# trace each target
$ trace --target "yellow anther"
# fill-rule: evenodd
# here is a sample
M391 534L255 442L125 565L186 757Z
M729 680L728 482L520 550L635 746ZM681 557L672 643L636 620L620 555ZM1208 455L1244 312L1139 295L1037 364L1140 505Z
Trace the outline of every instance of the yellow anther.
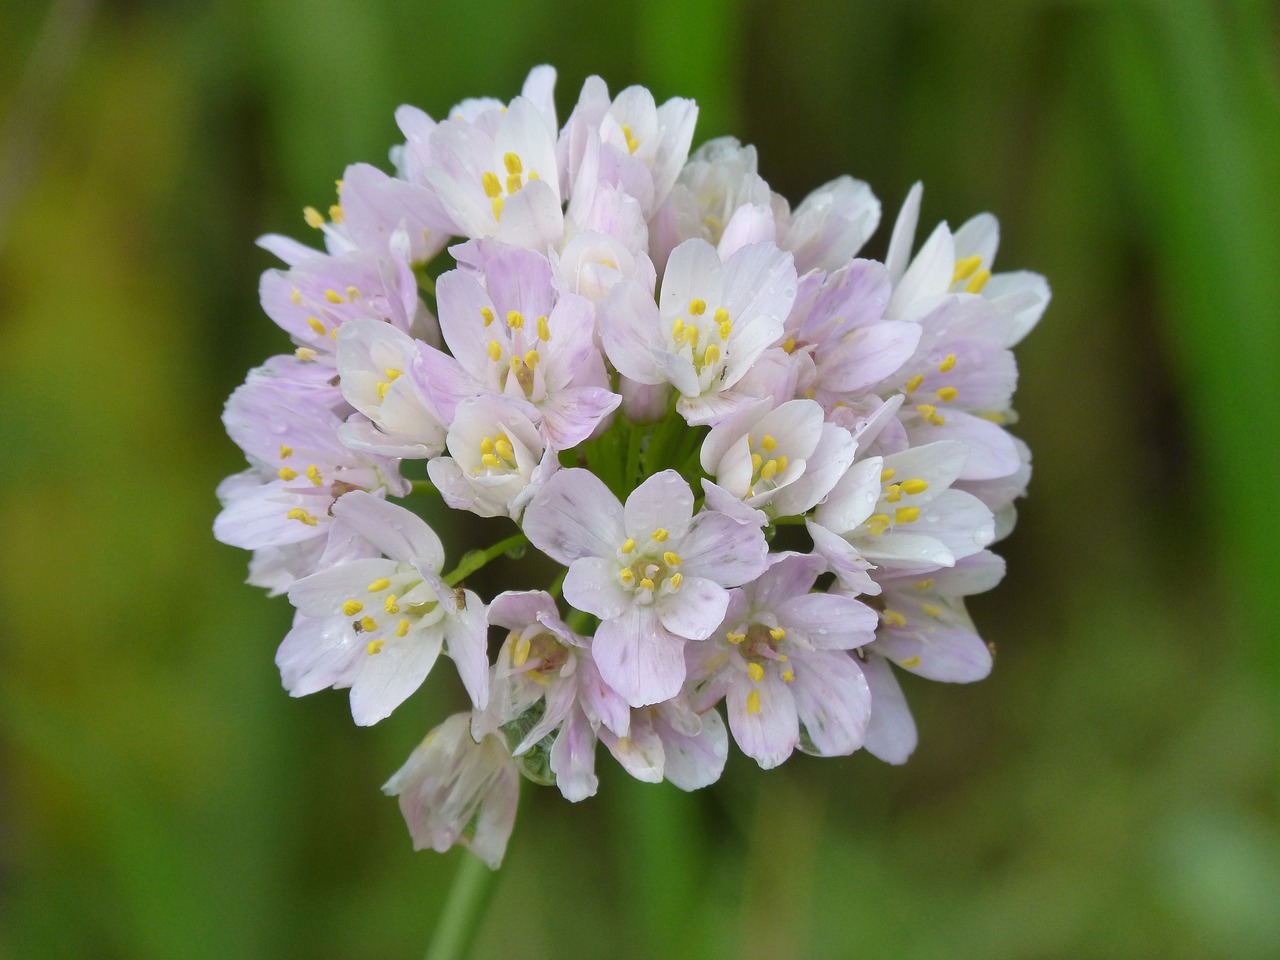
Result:
M346 298L343 297L343 295L332 289L326 289L324 294L325 298L329 303L338 304L345 302Z
M768 480L773 478L777 472L778 464L776 459L770 459L764 463L760 470L760 480Z
M700 336L700 331L698 327L690 325L686 325L684 329L682 339L691 346L696 347Z
M652 591L656 588L653 580L647 577L644 577L638 582L641 589Z
M544 342L550 341L551 337L548 320L547 316L538 316L536 323L537 338Z
M778 473L781 473L785 471L789 461L785 455L782 455L776 458L777 468Z
M918 519L921 513L921 508L912 506L898 508L895 513L895 523L903 524L914 522Z
M719 336L722 341L727 341L731 334L733 329L733 324L727 320L718 325L717 331Z
M653 540L658 543L667 542L670 533L664 528L657 528L651 535Z
M682 565L682 560L680 556L674 552L670 551L665 551L663 554L663 562L669 567L676 567Z
M624 554L630 554L634 549L636 545L636 541L632 538L627 538L621 546L620 551Z
M523 359L526 366L530 368L534 368L540 360L540 355L536 349L530 349L525 354Z
M755 715L761 713L761 707L759 691L752 688L747 697L747 710L749 715Z
M314 317L308 317L306 322L312 331L318 335L323 335L325 332L325 328L322 322L318 319Z
M387 578L380 578L371 582L370 582L367 588L369 593L375 593L387 589L390 585L391 581Z
M949 353L938 366L938 371L944 373L948 372L955 367L957 360L955 353Z
M783 663L787 662L789 658L785 654L780 654L777 656L778 662Z
M727 309L723 307L719 307L715 311L713 316L714 322L718 325L730 322L730 315Z
M683 580L683 575L677 572L671 575L668 579L668 581L673 591L677 591L679 588Z
M510 461L514 460L514 450L512 445L506 437L495 441L494 448L498 456L505 460Z
M343 180L339 178L335 180L335 186L336 192L341 193L343 186Z
M769 632L771 638L776 641L781 641L786 637L786 633L785 629L779 626L771 629Z
M705 369L712 367L720 361L720 348L714 343L707 346L704 352L702 364L702 368Z
M623 568L619 574L620 579L624 585L631 586L635 579L633 571L629 568Z
M280 459L286 459L293 454L293 449L289 446L282 444L279 446Z
M329 207L329 216L333 223L338 224L342 224L344 221L344 215L342 207L338 204L334 204Z
M917 411L923 419L934 425L939 426L943 425L945 421L941 416L937 414L937 409L934 405L926 404L916 405Z
M300 508L293 508L286 515L288 519L296 520L308 526L317 526L317 519L305 510Z
M866 525L870 533L877 536L882 535L891 522L890 518L887 514L879 513L871 516L866 520Z
M304 219L308 226L317 229L324 225L324 217L315 207L308 206L303 209Z
M509 366L512 372L518 374L520 370L524 368L524 360L519 356L513 354L509 359Z
M338 330L336 326L334 328L330 329L328 334L329 338L336 341Z
M521 329L524 324L524 316L518 311L512 310L507 313L506 321L509 328L514 329Z
M496 221L500 219L504 205L503 197L494 197L491 202L492 211Z
M956 260L952 281L953 283L967 278L973 274L981 264L981 257L977 255L973 255Z
M495 455L491 453L482 455L481 462L483 466L492 469L496 469L502 466L501 460Z
M728 632L725 637L732 643L736 645L745 641L746 637L746 633L740 633Z
M897 627L902 627L906 625L907 621L903 614L893 609L885 609L881 615L882 619L886 624Z
M760 448L767 452L771 452L777 447L777 440L771 435L767 434L761 439Z
M947 386L936 391L936 395L941 402L948 403L954 401L958 395L958 391L955 387Z
M887 502L893 503L900 502L901 496L901 484L891 484L883 488L883 494Z
M499 199L502 191L502 185L495 173L486 171L482 177L482 184L485 195L492 199Z
M321 486L323 483L323 478L317 464L310 464L306 470L306 475L309 481L315 486Z
M503 160L505 168L508 174L515 175L522 173L523 169L522 162L519 156L513 152L508 152L504 154Z
M920 656L916 655L899 661L900 666L907 669L913 669L919 666L921 662Z
M928 482L921 478L913 478L903 482L900 486L903 492L909 495L917 495L928 489Z
M622 125L621 128L629 153L634 154L638 148L639 144L638 140L633 135L631 129L628 125Z
M486 348L486 352L489 358L494 362L498 362L501 357L501 346L498 340L493 339L488 342Z
M366 653L371 656L380 653L384 645L385 641L382 639L377 639L375 640L371 640L366 646Z
M508 194L513 194L517 192L522 188L523 184L521 177L515 173L507 176L506 183L506 187Z
M929 603L922 603L922 609L925 614L931 617L939 617L942 613L942 609L936 605Z
M400 612L400 607L397 601L397 597L393 594L388 594L384 602L384 608L387 613L392 614Z
M517 641L514 646L512 653L512 663L515 668L522 668L527 661L531 651L531 640L522 636Z
M296 287L293 287L290 293L290 300L293 305L300 305L302 302L302 295L300 289Z
M389 381L379 381L376 386L376 390L380 400L385 399L387 393L391 385Z
M316 350L306 347L300 347L295 349L295 357L302 362L311 362L315 360L318 355Z
M359 613L364 609L364 605L359 601L355 599L349 599L343 603L342 608L343 614L348 617L352 617Z
M689 303L688 310L692 315L699 316L706 312L706 301L698 298L694 298Z
M487 306L481 308L480 312L482 320L483 326L487 327L493 323L495 319L495 316L493 310Z
M494 443L491 437L485 435L482 439L479 445L480 452L483 454L488 454L493 452L494 447Z
M755 682L760 682L764 677L764 669L759 663L752 661L747 666L748 677Z
M359 624L362 632L374 632L377 628L377 624L372 617L365 615L360 619Z
M673 340L678 341L682 340L685 327L685 321L681 318L676 318L672 326L672 334Z
M782 348L786 354L790 354L794 352L796 345L796 341L794 337L788 337L783 343Z
M917 374L905 383L905 393L911 393L918 389L922 383L924 378L922 374Z
M794 681L795 675L793 670L788 669L781 674L781 679L785 682L789 683Z
M296 471L286 466L280 468L278 471L278 477L282 480L287 482L295 479L298 475Z
M983 269L975 273L964 288L964 292L972 294L976 294L980 293L992 276L989 270Z
M913 586L915 590L925 591L931 589L934 584L934 578L927 578L916 582Z
M395 633L396 636L402 638L407 635L410 625L410 621L406 619L401 619L398 623Z
M997 411L988 411L977 414L980 418L999 425L1003 425L1007 419L1006 415Z
M880 477L881 482L884 483L892 479L896 474L896 469L889 467L882 470Z

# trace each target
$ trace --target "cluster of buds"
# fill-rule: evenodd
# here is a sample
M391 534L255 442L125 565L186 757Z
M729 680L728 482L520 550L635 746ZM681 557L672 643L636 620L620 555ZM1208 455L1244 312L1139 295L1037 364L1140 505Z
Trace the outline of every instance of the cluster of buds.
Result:
M998 583L1004 564L987 547L1009 532L1030 472L1028 448L1007 432L1017 369L1010 349L1038 322L1050 295L1039 274L991 272L999 234L994 217L977 215L954 233L942 223L913 254L921 190L914 186L897 218L884 263L856 256L881 217L868 185L845 176L819 188L794 209L758 175L755 150L724 137L690 152L697 107L631 86L612 99L600 78L588 78L565 125L557 124L553 69L538 67L512 102L464 100L441 122L410 106L396 112L406 142L391 151L394 176L362 163L347 168L328 213L307 207L305 221L322 235L323 251L274 234L259 242L287 265L262 275L261 305L297 347L255 369L229 399L223 420L251 466L222 482L216 536L253 553L248 582L288 596L297 613L276 660L290 694L348 687L355 723L375 724L413 695L443 652L452 661L472 706L432 731L384 789L398 796L416 847L463 844L496 867L512 828L521 775L580 800L596 792L598 742L634 777L695 790L721 776L730 740L766 769L801 751L826 757L866 751L898 764L915 748L916 730L893 670L959 683L986 676L992 658L965 611L964 598ZM408 496L512 524L505 540L454 559L425 520L397 499ZM548 578L485 600L463 582L486 562L533 546L523 568Z

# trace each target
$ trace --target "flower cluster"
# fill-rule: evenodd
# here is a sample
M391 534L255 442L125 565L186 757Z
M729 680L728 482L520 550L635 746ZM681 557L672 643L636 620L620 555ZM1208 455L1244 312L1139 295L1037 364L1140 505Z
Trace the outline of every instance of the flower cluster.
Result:
M464 100L440 122L409 106L395 114L406 141L392 151L394 176L362 163L347 168L329 211L305 209L324 251L275 235L260 242L287 265L262 275L261 304L297 347L254 370L228 401L224 424L251 464L221 484L217 537L253 552L249 582L287 595L297 614L276 659L290 694L347 687L356 724L379 722L416 691L443 652L452 661L472 706L433 730L384 789L397 795L417 847L465 844L494 867L513 826L519 776L554 785L573 802L595 793L598 741L636 778L696 789L719 778L731 739L765 769L793 754L847 755L861 748L893 764L906 760L917 736L893 667L939 681L969 682L988 674L992 658L965 611L964 597L993 587L1004 565L987 547L1009 532L1030 472L1028 448L1006 431L1017 370L1010 348L1036 324L1050 296L1040 275L992 272L998 224L984 213L953 232L942 223L913 254L921 188L910 190L881 262L856 256L881 216L868 185L842 176L792 208L758 175L755 150L724 137L690 152L697 107L631 86L612 99L600 78L589 78L563 128L557 123L551 68L536 68L513 101ZM424 518L396 500L412 493L482 517L509 518L508 539L461 556L446 574L446 549ZM549 578L485 600L462 583L485 563L533 545L526 568Z

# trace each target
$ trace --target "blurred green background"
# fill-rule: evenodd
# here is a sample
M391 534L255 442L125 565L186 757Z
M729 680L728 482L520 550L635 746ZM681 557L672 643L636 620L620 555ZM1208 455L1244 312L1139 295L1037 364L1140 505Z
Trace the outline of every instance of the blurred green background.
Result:
M426 730L458 705L449 670L376 729L355 729L342 693L290 700L271 662L290 608L242 584L248 556L211 540L215 483L243 463L218 423L223 401L251 367L287 343L256 305L257 274L274 262L252 242L268 230L304 237L303 204L326 205L347 162L385 162L400 102L440 114L464 95L513 96L532 64L557 65L562 119L587 74L700 101L697 141L729 132L759 147L762 175L793 201L845 171L871 182L887 212L869 253L882 256L891 219L914 179L926 182L923 225L990 209L1002 219L1001 267L1046 273L1055 298L1041 326L1020 348L1019 432L1034 449L1035 474L1016 534L1002 546L1011 574L973 613L1000 653L991 679L968 688L904 680L922 738L908 765L801 757L768 774L737 757L716 787L694 795L628 782L602 750L600 795L575 807L550 790L527 790L475 957L897 958L1280 957L1280 727L1280 511L1269 495L1280 472L1280 98L1277 6L1258 3L775 3L716 0L447 4L408 0L56 0L0 3L0 430L5 496L0 502L0 958L389 958L421 955L462 854L413 853L397 807L377 790Z

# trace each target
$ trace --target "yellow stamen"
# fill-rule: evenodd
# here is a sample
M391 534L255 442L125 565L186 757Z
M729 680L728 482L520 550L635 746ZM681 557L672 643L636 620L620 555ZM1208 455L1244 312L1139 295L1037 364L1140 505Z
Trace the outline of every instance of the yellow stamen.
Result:
M954 387L948 386L938 389L936 392L938 399L945 403L953 402L958 396L958 390Z
M921 508L913 506L897 508L895 515L895 523L904 524L914 522L918 519L921 513Z
M901 627L905 626L907 622L905 616L896 610L890 609L885 609L881 615L882 619L886 624L897 627Z
M495 173L486 171L482 177L482 184L485 195L491 199L499 199L502 191L502 185Z
M760 472L760 476L761 480L769 480L777 473L777 463L776 459L770 459L762 465Z
M925 614L931 617L939 617L942 613L942 609L936 605L929 603L922 604L922 609Z
M622 125L621 128L629 153L634 154L638 148L639 144L638 140L633 135L631 129L628 125Z
M317 525L317 519L305 510L300 508L293 508L286 515L288 519L297 520L305 525L313 527Z
M338 224L342 224L344 221L344 214L341 205L336 204L329 206L329 216L333 223Z
M487 327L493 323L496 318L492 309L486 306L481 308L480 312L482 319L483 326Z
M385 641L382 639L377 639L375 640L371 640L366 646L366 653L371 656L380 653L384 645Z
M379 381L376 386L376 391L380 400L384 400L391 384L389 381Z
M520 370L524 367L524 363L521 357L517 355L512 355L509 361L509 365L512 372L518 374Z
M506 187L508 194L513 194L519 191L522 187L523 183L519 175L513 174L507 176L506 183Z
M922 591L928 590L932 588L934 584L934 578L927 578L916 582L914 585L914 589Z
M901 667L909 669L913 669L921 664L921 658L917 655L899 661Z
M977 255L973 255L956 260L952 282L954 283L967 278L973 274L981 264L981 257Z
M794 681L795 677L794 671L788 669L781 674L781 679L785 682L789 683Z
M510 461L514 460L514 450L512 444L504 437L495 441L494 448L499 457L505 460Z
M917 495L928 489L928 482L920 478L913 478L903 482L900 486L903 491L909 495Z
M280 468L278 471L278 477L282 480L287 482L295 479L298 475L296 471L286 466Z
M373 593L379 592L388 588L391 582L388 578L381 578L371 582L368 586L368 592Z
M767 434L761 439L760 447L767 452L771 452L777 447L777 440L771 435Z
M532 369L535 367L540 360L540 355L536 349L530 349L524 356L524 361L525 365Z
M360 619L359 624L360 627L363 632L374 632L377 628L377 623L370 616L366 615Z
M706 303L703 299L695 298L689 302L688 310L692 315L699 316L705 312L706 308Z
M736 645L742 643L746 638L746 633L740 633L728 632L725 637L732 643Z
M363 604L359 601L354 599L350 599L345 601L342 607L343 614L348 617L352 617L361 612L364 608Z
M668 541L669 533L665 528L657 528L652 534L652 539L656 542L660 543Z
M980 293L992 276L989 270L983 269L976 272L963 289L965 293L976 294Z
M901 484L892 484L885 487L883 491L884 496L887 502L894 503L899 502L901 498Z
M760 682L764 677L764 671L762 666L756 662L750 662L747 667L749 678L755 682Z
M758 690L753 689L749 693L747 699L747 710L749 715L755 715L761 712L760 696Z
M484 454L481 458L482 465L491 469L496 469L502 466L500 459L495 454Z
M673 340L678 341L682 340L685 327L685 321L681 318L676 318L672 327L672 336Z
M683 580L683 575L678 572L671 575L668 580L672 590L677 592Z
M537 319L536 329L538 338L543 342L547 342L552 338L549 329L548 318L545 316L539 316Z
M759 471L763 462L763 457L757 453L753 453L751 456L752 469L754 473Z
M503 197L495 197L491 202L492 211L496 221L500 219L504 204Z
M715 344L710 344L704 352L704 356L701 368L706 369L712 367L720 361L720 352L719 347Z
M718 325L730 322L731 317L726 308L720 307L716 309L713 315L714 322Z
M624 568L619 572L620 579L624 585L631 586L635 579L633 571L629 568Z
M776 458L777 468L778 473L781 473L785 471L788 463L788 459L784 454Z
M401 619L398 624L395 633L396 636L402 638L407 635L410 625L410 621L406 619Z
M786 633L785 629L779 626L774 628L769 631L769 634L774 641L781 641L786 637Z
M727 341L731 334L733 329L733 324L727 320L718 325L717 331L719 336L722 341Z
M345 298L335 290L327 289L324 295L327 301L333 304L339 304L345 302Z
M867 519L866 524L871 534L878 536L883 534L892 521L887 514L879 513L871 516Z
M944 373L949 372L956 364L957 359L955 353L949 353L938 366L938 371Z
M484 436L481 441L479 447L481 454L487 454L492 453L494 449L494 443L492 438L488 436Z
M322 214L314 207L308 206L303 209L304 219L308 226L317 229L324 225L324 219Z
M627 538L621 546L620 551L624 554L630 554L634 549L636 545L636 541L632 538Z
M880 477L882 483L887 482L896 476L896 469L889 467L882 470Z
M507 325L513 329L521 329L524 324L524 316L518 311L512 310L507 313Z
M796 345L796 341L794 337L788 337L783 343L782 348L786 354L790 354L794 352Z
M323 483L323 479L318 467L316 464L310 464L306 470L306 475L309 481L315 486L321 486Z
M498 340L492 338L487 345L486 352L489 358L494 362L498 362L501 357L501 346Z
M387 613L392 614L398 613L400 611L400 607L397 601L397 597L393 594L389 594L384 603L384 608Z
M297 359L303 362L311 362L315 360L318 355L315 349L304 347L300 347L295 350L295 355Z
M279 448L281 459L285 459L291 456L293 452L293 449L287 445L281 444Z
M504 154L503 160L505 168L508 174L515 175L522 173L523 169L521 160L517 154L513 152L508 152Z
M325 332L325 328L322 322L318 319L314 317L308 317L306 322L312 331L318 335L323 335Z
M922 383L924 378L922 374L917 374L905 383L905 393L911 393L918 389Z
M696 348L700 334L699 328L692 326L685 326L683 334L683 341Z
M680 566L683 563L681 557L677 554L671 551L665 551L663 554L663 559L665 564L670 567Z
M640 579L639 585L641 589L645 589L651 591L655 590L655 585L652 579L646 577Z
M523 667L527 661L530 654L532 645L530 639L522 637L515 643L512 653L512 665L517 668Z
M291 289L290 298L291 303L295 305L300 305L302 302L302 295L300 289L296 287Z

